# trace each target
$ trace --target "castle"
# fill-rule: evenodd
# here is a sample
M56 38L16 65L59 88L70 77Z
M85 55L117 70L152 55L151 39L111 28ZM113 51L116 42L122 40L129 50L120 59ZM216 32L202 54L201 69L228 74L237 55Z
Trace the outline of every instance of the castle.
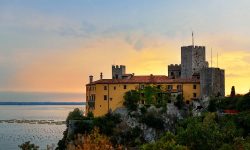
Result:
M210 67L206 59L205 53L206 51L204 46L196 46L193 45L189 46L185 46L181 47L181 64L174 64L168 65L168 76L164 75L146 75L140 76L133 74L126 74L126 66L122 65L112 65L112 79L103 79L103 73L100 74L100 79L96 81L93 81L93 76L89 76L89 82L86 86L86 103L87 101L86 110L88 112L93 112L95 116L101 116L105 114L110 111L112 111L119 107L123 107L123 97L126 92L132 90L142 90L145 86L150 85L154 85L166 93L170 94L172 100L180 94L183 96L185 102L188 104L194 100L202 99L206 97L210 97L225 96L225 74L223 69ZM143 98L143 93L141 95Z

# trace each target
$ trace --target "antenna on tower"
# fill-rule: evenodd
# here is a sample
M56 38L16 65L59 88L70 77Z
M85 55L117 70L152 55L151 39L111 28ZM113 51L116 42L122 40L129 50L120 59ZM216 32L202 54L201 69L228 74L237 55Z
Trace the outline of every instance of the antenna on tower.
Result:
M194 35L192 30L192 44L194 47Z
M212 47L211 49L211 69L212 67Z

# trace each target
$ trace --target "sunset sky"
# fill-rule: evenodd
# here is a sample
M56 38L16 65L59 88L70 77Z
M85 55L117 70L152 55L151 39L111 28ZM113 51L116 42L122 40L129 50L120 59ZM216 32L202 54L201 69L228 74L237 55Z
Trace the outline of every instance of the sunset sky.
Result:
M210 50L213 49L213 66L216 66L216 56L218 51L219 67L225 69L226 75L226 94L230 93L231 86L235 84L237 93L247 93L250 88L250 27L250 0L150 0L0 0L0 91L31 92L48 92L85 93L85 85L88 81L88 76L92 74L95 80L99 79L99 75L102 71L105 78L111 78L111 64L122 64L127 66L127 72L133 72L137 75L150 74L167 74L167 64L180 63L180 46L191 45L191 32L194 31L196 45L206 46L207 58L210 64Z

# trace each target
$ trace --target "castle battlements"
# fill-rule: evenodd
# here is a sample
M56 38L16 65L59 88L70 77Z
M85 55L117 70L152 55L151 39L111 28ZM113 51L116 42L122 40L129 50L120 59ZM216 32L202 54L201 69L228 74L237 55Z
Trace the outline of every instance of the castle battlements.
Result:
M112 70L114 68L115 69L119 69L127 67L124 65L112 65Z

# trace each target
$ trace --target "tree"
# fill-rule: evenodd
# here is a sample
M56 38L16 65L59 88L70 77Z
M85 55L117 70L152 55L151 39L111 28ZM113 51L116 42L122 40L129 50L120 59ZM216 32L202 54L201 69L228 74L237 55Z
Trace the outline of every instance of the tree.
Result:
M23 150L38 150L39 148L39 146L34 145L36 144L31 144L30 141L28 141L18 146L20 148Z
M84 118L83 113L79 108L75 108L72 112L70 112L66 120L67 125L68 127L69 120L80 120Z
M124 96L124 102L123 104L128 110L133 111L137 110L139 99L140 101L140 94L139 92L135 90L131 90L131 91L126 92Z
M111 143L109 137L106 136L101 134L100 133L98 128L94 128L90 134L78 135L74 141L74 143L71 143L67 145L67 150L113 150L114 148ZM120 147L116 147L117 150L121 150L123 148L119 146Z
M211 112L215 112L217 109L216 105L217 99L210 99L208 107L208 111Z
M182 94L178 94L176 98L176 99L177 100L175 104L180 110L184 105L184 99Z
M250 110L250 92L246 94L239 99L237 103L237 109L240 111Z
M189 118L189 119L185 121L184 126L182 126L178 129L177 134L177 141L179 144L188 146L189 149L211 150L213 150L218 149L221 145L222 137L219 126L218 125L215 120L217 116L213 113L209 113L203 118L197 117Z
M233 86L232 85L230 97L235 97L236 93L235 92L235 87Z
M94 126L100 129L100 133L104 134L108 136L109 136L113 135L114 131L114 127L115 128L117 124L121 122L120 115L118 114L114 114L108 113L104 116L95 118L93 122Z
M143 150L185 150L189 149L185 146L177 144L176 140L176 136L174 135L170 132L166 132L164 136L163 136L158 140L154 143L150 143L142 145L140 149Z
M146 86L143 91L145 98L145 100L146 104L150 105L151 104L157 104L157 99L159 99L158 94L159 92L160 94L161 90L154 86Z

